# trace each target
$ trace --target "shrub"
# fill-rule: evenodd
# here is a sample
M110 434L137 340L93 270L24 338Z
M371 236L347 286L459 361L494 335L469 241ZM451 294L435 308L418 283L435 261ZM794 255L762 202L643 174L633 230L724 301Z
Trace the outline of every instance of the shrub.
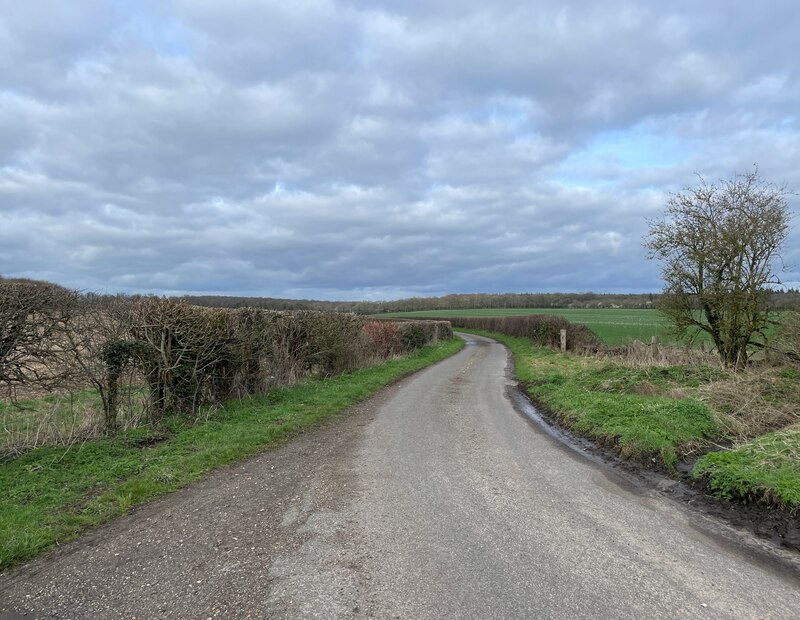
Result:
M356 314L308 311L284 312L250 308L227 309L193 306L185 300L145 297L82 295L44 283L0 279L0 382L10 390L35 384L39 388L78 391L95 388L101 402L105 432L112 434L117 431L121 396L138 392L136 420L149 419L158 423L167 412L196 415L201 407L248 395L262 394L278 386L289 386L310 375L327 376L349 372L387 358L399 355L452 335L450 323L417 321L408 323L368 321Z
M237 368L241 363L234 322L229 311L192 306L184 301L154 298L141 298L133 302L130 330L131 338L137 343L136 350L138 354L135 361L141 365L150 389L151 412L158 418L167 410L195 414L201 405L211 402L219 402L230 396Z
M428 342L432 340L432 336L435 332L435 326L421 322L409 322L401 325L401 338L406 350L415 350L421 348Z
M362 365L362 358L364 354L363 332L364 318L350 313L316 312L306 311L298 313L297 317L307 322L309 339L309 371L315 374L330 375L349 372Z
M396 322L381 320L377 321L369 321L364 324L365 345L367 349L367 355L379 359L387 359L401 354L404 350L404 345L400 329L400 324Z

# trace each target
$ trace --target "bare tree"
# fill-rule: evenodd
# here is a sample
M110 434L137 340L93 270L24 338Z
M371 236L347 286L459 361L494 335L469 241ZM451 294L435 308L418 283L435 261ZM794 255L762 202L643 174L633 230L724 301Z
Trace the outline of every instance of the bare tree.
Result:
M782 246L788 233L790 216L786 188L762 181L757 167L751 172L738 174L717 184L707 183L701 176L699 185L669 196L662 219L650 221L645 247L649 249L649 257L663 261L662 273L666 286L659 306L678 335L690 337L699 330L711 336L724 364L729 367L740 368L744 366L753 350L762 347L766 339L766 329L771 323L768 301L771 287L780 283L774 266L780 261Z
M0 382L13 398L16 388L23 386L36 389L50 389L67 379L68 369L63 360L65 353L65 337L76 306L77 293L51 283L24 279L0 279Z

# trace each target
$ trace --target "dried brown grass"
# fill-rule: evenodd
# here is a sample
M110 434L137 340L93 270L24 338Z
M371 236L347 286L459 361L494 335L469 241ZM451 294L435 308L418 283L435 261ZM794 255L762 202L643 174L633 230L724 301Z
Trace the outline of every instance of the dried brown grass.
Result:
M637 368L680 366L698 366L721 367L720 357L713 351L706 351L692 347L681 347L658 344L654 354L653 347L638 340L634 340L628 345L604 349L598 352L596 356L610 358L615 362Z
M664 368L678 366L692 367L703 366L719 370L720 378L695 386L677 386L664 393L645 382L634 387L633 392L644 395L657 394L673 398L697 398L708 405L727 438L733 441L747 440L800 422L800 381L787 365L763 362L751 365L743 372L725 371L716 352L692 348L658 345L655 355L651 346L639 341L634 341L628 345L599 352L597 356L612 360L617 364L633 368Z
M103 425L102 413L98 408L82 403L72 402L69 396L60 396L36 407L35 411L22 405L4 411L0 416L2 431L0 438L0 460L22 453L41 446L60 446L69 445L101 434Z
M780 369L765 367L756 367L741 373L731 373L727 379L711 382L697 388L697 394L700 399L708 404L717 417L717 421L732 439L746 439L756 437L765 433L786 427L800 421L800 383L781 376Z

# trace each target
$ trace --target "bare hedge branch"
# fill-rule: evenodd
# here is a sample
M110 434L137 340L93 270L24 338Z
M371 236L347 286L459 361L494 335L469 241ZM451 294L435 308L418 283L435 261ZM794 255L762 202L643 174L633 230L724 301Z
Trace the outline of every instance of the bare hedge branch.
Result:
M17 387L30 386L40 389L52 389L67 380L69 368L64 362L66 344L65 336L76 309L77 293L51 283L20 279L0 279L0 383L12 398Z
M104 430L108 435L117 432L122 380L127 377L126 394L134 392L134 381L147 387L147 418L157 424L167 412L196 416L202 407L246 396L266 393L275 387L290 385L310 375L326 376L348 372L415 349L444 337L453 337L449 324L421 322L383 323L380 328L355 314L306 311L279 312L248 308L234 310L194 306L183 300L143 297L84 295L41 282L0 279L0 381L12 394L15 387L37 388L44 391L60 388L75 391L94 387L102 402Z

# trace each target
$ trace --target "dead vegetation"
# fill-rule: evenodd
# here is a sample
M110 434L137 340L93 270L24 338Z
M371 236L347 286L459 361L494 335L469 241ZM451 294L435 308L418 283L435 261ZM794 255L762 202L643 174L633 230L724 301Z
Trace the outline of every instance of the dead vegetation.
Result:
M158 424L169 413L194 418L227 400L265 393L279 386L289 386L307 377L346 373L453 336L449 322L374 322L352 314L305 311L279 312L248 308L234 310L193 306L182 300L143 297L83 295L41 282L0 279L0 382L5 396L0 401L0 421L3 433L0 456L21 452L42 445L66 444L146 423Z
M9 397L14 397L16 387L30 386L46 390L64 383L69 377L70 368L63 361L65 350L64 336L75 315L77 294L58 286L43 282L20 279L2 279L0 285L0 385L4 387Z
M635 392L644 395L660 395L675 398L695 397L708 405L728 438L733 441L748 439L800 422L800 369L792 366L790 357L774 353L768 360L752 363L743 372L725 368L716 352L695 347L656 346L634 341L627 346L608 349L597 354L609 358L619 365L637 369L686 367L690 368L705 367L716 370L716 378L696 386L674 387L665 392L649 384L637 385ZM782 351L789 341L776 339L772 351Z
M800 364L800 311L791 311L785 313L776 331L776 335L769 350L774 357L782 358L787 363Z
M698 388L698 397L708 404L713 412L718 414L718 423L724 428L729 436L738 440L756 437L769 432L786 427L800 421L800 373L790 368L779 368L764 366L758 368L752 368L746 373L730 373L726 379L709 383Z
M658 344L646 344L638 340L634 340L626 345L602 349L596 352L597 356L610 358L622 364L640 368L699 365L713 367L722 367L719 358L716 352L689 346L684 347Z

